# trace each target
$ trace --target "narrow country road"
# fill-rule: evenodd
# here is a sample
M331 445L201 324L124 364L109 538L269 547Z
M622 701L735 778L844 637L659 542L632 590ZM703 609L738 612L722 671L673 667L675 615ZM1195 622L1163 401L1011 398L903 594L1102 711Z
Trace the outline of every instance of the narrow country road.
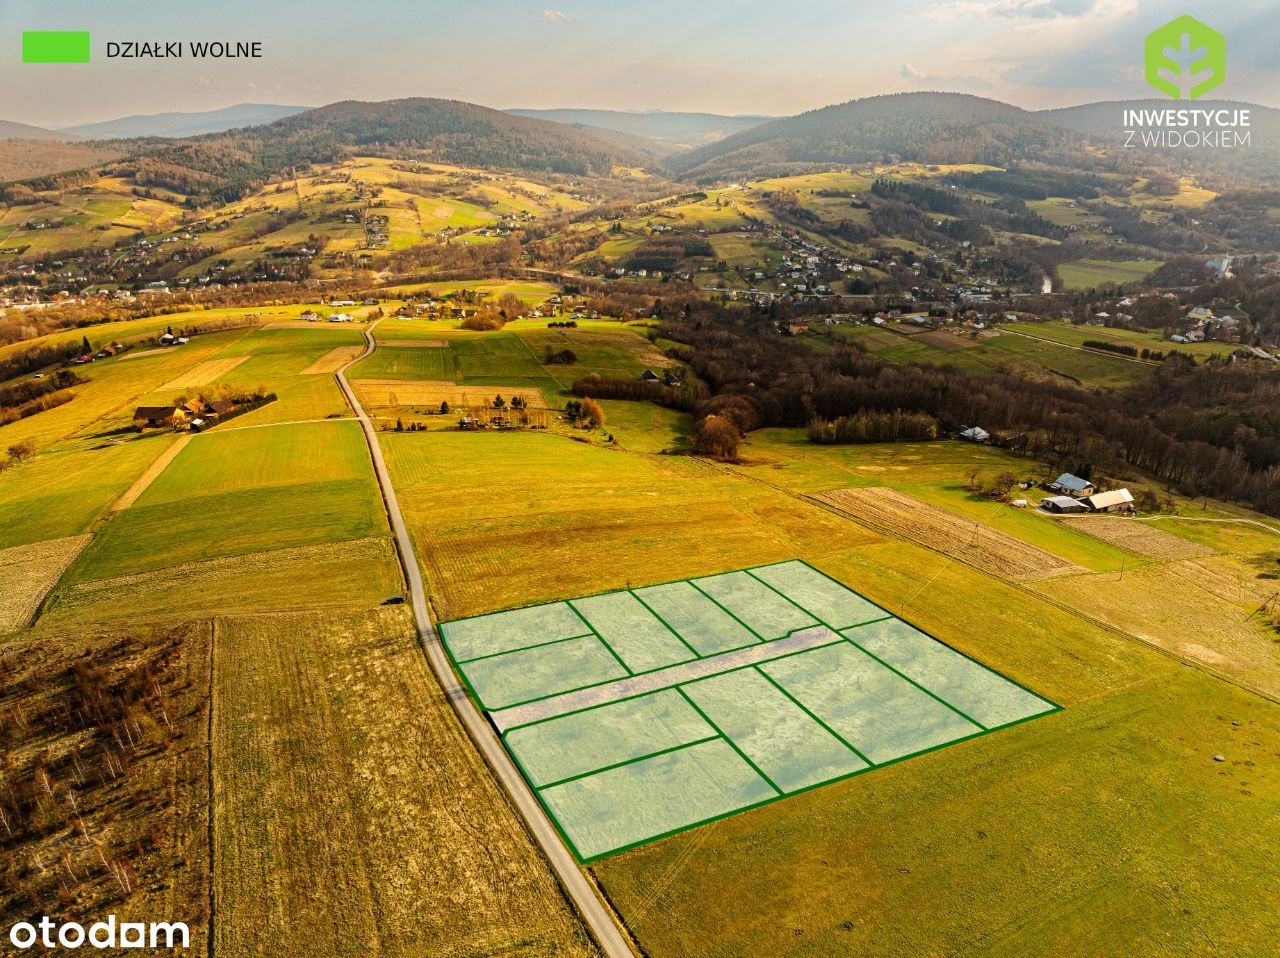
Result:
M360 356L343 366L336 374L337 381L362 426L396 540L410 595L419 641L443 691L554 868L559 880L608 958L635 958L630 946L512 762L498 738L468 696L454 674L439 639L428 606L421 571L372 422L346 378L346 369L372 354L377 345L373 335L376 322L364 330L366 349ZM519 916L508 916L515 922Z

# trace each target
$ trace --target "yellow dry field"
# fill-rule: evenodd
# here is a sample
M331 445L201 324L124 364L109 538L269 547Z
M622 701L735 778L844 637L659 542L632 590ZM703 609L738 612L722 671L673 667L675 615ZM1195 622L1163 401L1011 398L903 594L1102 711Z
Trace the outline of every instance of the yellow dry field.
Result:
M378 345L383 348L405 348L409 347L428 348L449 348L449 342L441 339L429 339L425 340L379 340Z
M1215 549L1162 531L1147 523L1120 517L1091 517L1087 518L1065 518L1062 522L1110 544L1142 556L1158 559L1175 559L1199 557L1215 554Z
M162 390L186 388L208 384L231 371L250 357L242 356L207 360L199 364L184 374L161 386Z
M130 351L119 357L120 359L125 360L148 357L172 351L168 348L162 347L147 349Z
M344 614L298 613L218 619L215 636L213 729L215 869L213 897L217 917L213 952L219 955L412 956L589 956L597 954L552 875L431 675L404 609L372 609Z
M1036 588L1056 600L1073 606L1113 626L1185 658L1206 665L1275 694L1280 694L1280 657L1273 632L1265 624L1263 616L1253 614L1276 590L1275 580L1258 580L1255 573L1231 556L1217 555L1204 558L1173 560L1115 573L1101 573L1061 578Z
M379 537L288 548L179 564L162 569L76 583L59 591L41 618L41 624L69 626L89 622L107 624L167 621L213 615L325 607L336 608L369 607L381 598L403 592L403 582L391 539ZM323 594L302 584L325 582Z
M333 328L330 324L318 322L311 322L302 320L287 322L275 322L265 324L261 329L268 330L298 330L305 329L321 330Z
M635 501L540 511L509 504L472 504L450 512L447 498L416 500L406 505L429 580L432 604L441 619L455 618L512 606L598 591L603 583L616 588L781 561L820 550L858 549L877 541L877 536L863 527L819 508L798 508L752 490L734 498L714 498L714 492L697 499L664 498L661 502ZM593 555L617 557L608 570L581 561L583 543L590 543ZM601 480L603 495L611 493L607 478Z
M183 433L161 454L112 506L112 511L121 511L133 505L137 500L191 440L193 436L189 433Z
M487 406L498 393L509 401L518 396L526 402L529 408L549 408L540 390L524 387L480 386L466 386L444 381L358 380L353 385L366 405L382 407L424 405L437 405L447 401L451 407Z
M817 494L814 498L869 524L936 550L950 557L1012 580L1040 579L1085 572L1083 568L1048 552L977 522L971 521L888 488L849 488Z
M437 219L447 220L453 216L453 207L446 204L440 204L435 207L432 215Z
M942 330L924 332L914 338L946 351L953 351L976 347L977 344L973 341L965 339Z
M318 359L302 371L302 375L332 374L358 357L364 352L365 347L361 345L355 346L342 346L336 347Z
M0 616L0 634L23 628L29 624L43 600L91 537L86 534L18 546L0 551Z

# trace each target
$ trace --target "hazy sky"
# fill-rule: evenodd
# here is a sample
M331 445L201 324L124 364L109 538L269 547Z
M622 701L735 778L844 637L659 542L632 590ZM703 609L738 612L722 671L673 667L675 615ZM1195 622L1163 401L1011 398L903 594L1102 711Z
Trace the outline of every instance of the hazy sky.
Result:
M886 3L857 0L481 0L365 0L337 4L307 0L0 0L0 118L38 124L71 124L137 113L210 109L241 102L318 105L339 100L431 96L461 99L496 107L576 107L788 114L877 93L932 89L977 93L1034 108L1155 94L1142 82L1142 36L1178 14L1196 15L1228 37L1228 77L1214 95L1280 106L1280 1L1263 0L895 0ZM107 61L107 40L191 40L261 40L265 57L256 61ZM20 36L23 29L88 29L93 33L93 63L86 65L21 65Z

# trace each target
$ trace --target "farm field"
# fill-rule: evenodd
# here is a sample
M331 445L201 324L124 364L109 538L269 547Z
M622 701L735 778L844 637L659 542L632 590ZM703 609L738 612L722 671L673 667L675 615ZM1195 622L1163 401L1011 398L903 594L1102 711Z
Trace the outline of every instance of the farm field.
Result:
M1060 265L1057 269L1065 289L1089 289L1113 284L1117 285L1138 282L1162 265L1158 260L1138 260L1116 261L1088 259Z
M0 580L6 585L0 600L0 635L26 627L31 622L41 602L88 540L88 536L82 535L58 539L0 550Z
M1207 342L1197 343L1173 343L1156 334L1123 329L1077 326L1048 322L1020 324L1018 328L1036 336L1078 346L1089 340L1111 341L1121 345L1130 345L1140 350L1144 348L1165 352L1175 349L1202 358L1214 355L1228 355L1234 347L1228 344Z
M905 537L952 557L989 570L1003 577L1016 580L1051 578L1085 570L1052 554L990 528L975 520L969 521L889 488L872 488L838 489L820 494L815 498L872 525Z
M89 531L94 521L103 516L169 445L162 436L145 436L127 440L118 445L69 444L38 456L29 462L0 473L0 548L75 535Z
M403 611L385 610L328 615L315 613L220 619L215 624L213 755L216 871L213 892L218 908L214 951L219 954L292 953L469 956L483 953L591 956L596 954L539 855L431 677Z
M1142 523L1118 517L1092 517L1081 519L1064 518L1063 524L1131 552L1157 559L1171 559L1190 558L1214 554L1214 550L1208 546L1190 541L1162 530L1152 523Z
M1065 348L1017 334L1024 326L1006 327L997 335L971 339L940 331L922 333L910 327L897 332L869 327L837 327L837 335L856 340L877 357L899 363L928 363L936 365L952 365L965 370L978 373L1008 368L1038 380L1047 376L1103 387L1118 388L1149 378L1152 367L1101 353ZM1033 324L1026 324L1026 330L1033 333Z

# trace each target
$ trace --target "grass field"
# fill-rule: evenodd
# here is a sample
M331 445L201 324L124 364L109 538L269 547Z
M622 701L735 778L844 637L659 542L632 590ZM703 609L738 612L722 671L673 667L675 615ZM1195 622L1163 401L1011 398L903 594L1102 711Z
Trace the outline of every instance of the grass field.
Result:
M936 365L952 365L964 370L980 373L1008 367L1033 378L1050 377L1103 387L1120 388L1148 378L1152 369L1120 357L1076 349L1067 349L1017 334L1022 329L1036 336L1046 324L1019 324L1017 328L1008 327L998 335L974 339L962 338L946 332L921 333L905 327L899 332L872 327L837 327L836 335L857 340L877 357L898 363L928 363Z
M171 440L161 436L145 436L114 445L73 445L40 456L26 464L0 473L0 548L73 535L88 531L95 520L104 515L116 501L166 448Z
M1189 353L1199 358L1215 355L1228 355L1235 347L1229 344L1205 342L1197 343L1173 343L1164 339L1158 334L1123 329L1077 326L1047 322L1020 324L1018 328L1036 336L1078 346L1089 340L1107 341L1136 347L1139 351L1144 348L1167 353L1172 350Z
M1030 681L1065 708L1054 716L813 792L602 861L592 868L653 956L758 954L911 956L934 953L1094 955L1120 953L1181 957L1209 940L1226 953L1251 954L1277 930L1274 914L1236 909L1238 883L1265 871L1275 844L1250 841L1228 854L1220 845L1225 832L1261 835L1276 812L1280 776L1269 757L1280 745L1269 703L1109 634L1018 589L930 562L910 547L887 545L832 553L822 567L841 578L861 576L870 597L1019 681ZM1227 754L1226 765L1212 762L1214 752ZM1064 888L1073 905L1061 909Z
M1158 260L1135 260L1115 261L1087 259L1061 265L1057 269L1065 289L1085 289L1138 282L1162 265Z

